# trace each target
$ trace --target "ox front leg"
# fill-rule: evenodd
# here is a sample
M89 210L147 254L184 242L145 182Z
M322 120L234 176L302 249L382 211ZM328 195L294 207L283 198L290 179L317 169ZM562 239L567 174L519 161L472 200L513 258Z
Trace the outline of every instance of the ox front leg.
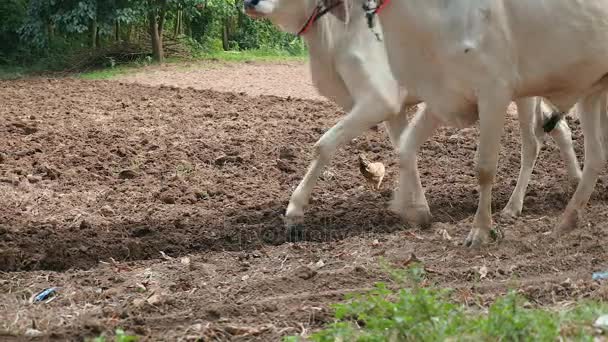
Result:
M478 146L478 157L477 166L479 189L479 199L477 211L474 220L474 225L471 230L465 241L466 247L479 247L488 242L492 225L492 212L491 208L492 194L492 189L496 174L498 160L500 147L500 140L503 132L507 107L510 101L509 97L503 96L502 98L492 97L481 97L478 105L479 111L480 133L480 138Z
M322 136L314 146L313 155L313 159L303 179L292 194L285 215L285 223L288 231L288 235L291 240L295 240L299 239L302 233L299 225L303 222L305 208L308 203L313 189L325 166L330 162L336 151L339 147L355 138L371 127L378 124L394 113L387 107L381 105L373 97L368 100L363 100L356 104L348 114Z
M426 228L430 226L432 220L432 216L421 184L417 166L417 152L422 144L431 137L440 124L434 115L429 112L426 106L422 106L417 112L413 119L403 133L400 139L399 161L400 171L399 186L395 194L394 199L391 205L391 210L399 215L409 223Z
M586 98L579 103L579 115L584 137L585 160L583 170L582 177L574 194L566 208L559 224L556 228L554 235L558 237L575 229L584 209L590 198L600 173L605 164L606 158L602 141L604 135L608 133L603 130L602 120L606 120L606 109L601 107L604 102L600 96L606 96L603 94L594 94Z

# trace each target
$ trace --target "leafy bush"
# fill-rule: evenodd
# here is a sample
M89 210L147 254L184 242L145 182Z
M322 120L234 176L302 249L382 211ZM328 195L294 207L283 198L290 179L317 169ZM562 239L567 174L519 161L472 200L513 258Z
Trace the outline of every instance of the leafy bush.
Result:
M560 313L549 310L528 308L524 305L526 300L513 291L498 299L485 311L473 310L450 300L450 290L429 286L423 286L424 270L416 264L405 270L387 270L400 288L392 289L384 283L378 283L372 290L362 294L348 295L345 303L334 305L335 313L335 322L308 337L312 341L320 342L339 341L444 341L448 340L469 341L556 341L560 337L592 340L593 329L585 329L601 312L605 313L608 308L605 304L591 303L584 303L572 310ZM284 341L298 341L299 337L289 336Z
M0 43L0 64L5 64L9 63L16 53L20 51L19 42L19 30L25 17L26 9L26 0L4 0L0 2Z

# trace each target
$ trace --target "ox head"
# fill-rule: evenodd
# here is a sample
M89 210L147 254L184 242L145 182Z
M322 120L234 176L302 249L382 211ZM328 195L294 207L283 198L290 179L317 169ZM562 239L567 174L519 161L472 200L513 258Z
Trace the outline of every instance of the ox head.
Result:
M342 0L244 0L244 7L246 14L253 18L267 18L283 30L298 35L311 19L314 19L315 13L320 13L325 9L343 21L346 17L345 7Z

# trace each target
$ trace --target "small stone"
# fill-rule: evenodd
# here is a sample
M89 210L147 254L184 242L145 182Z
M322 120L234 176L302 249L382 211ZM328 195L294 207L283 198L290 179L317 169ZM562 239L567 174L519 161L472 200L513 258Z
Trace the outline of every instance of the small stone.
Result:
M294 167L284 160L280 159L278 161L277 159L276 165L278 169L286 173L294 173L297 171Z
M232 163L233 164L239 164L243 163L244 159L240 156L236 155L224 155L215 159L214 163L218 166L222 166L226 164Z
M101 214L104 216L113 216L115 213L113 209L110 206L106 205L100 209Z
M286 146L279 148L279 158L281 159L292 160L296 158L296 152L294 148Z
M164 296L162 296L158 294L154 294L147 299L147 302L151 305L158 305L162 304L165 300Z
M79 228L82 229L86 229L91 228L91 226L89 222L87 220L83 219L80 223Z
M209 195L207 191L204 191L198 190L194 192L194 194L197 199L204 200L209 198Z
M121 179L133 179L137 177L138 175L135 171L128 169L121 171L118 176Z
M7 155L5 153L1 152L0 153L0 163L4 163L7 159Z
M160 199L161 201L166 204L175 204L176 202L175 198L172 196L168 194L165 194L160 197Z
M135 298L132 303L135 307L139 308L143 307L146 303L146 300L145 300L141 298Z
M25 336L30 337L39 337L43 335L44 334L40 331L36 329L28 328L25 332Z
M310 279L317 275L317 271L305 266L302 266L295 270L295 275L299 278L306 280Z
M19 184L19 180L18 177L12 176L14 177L4 177L0 178L0 183L6 183L10 184L17 185Z
M190 265L191 261L190 257L182 257L180 260L181 264L186 265Z
M29 174L27 175L27 179L30 183L34 184L39 182L43 179L39 176L37 176Z
M604 332L608 332L608 315L601 315L594 323L594 327L595 327L603 331Z
M240 279L243 281L245 281L249 279L251 277L249 275L245 275Z
M37 171L34 173L42 175L42 179L47 179L54 180L60 177L61 173L60 171L53 167L48 165L42 165L38 167L37 167L35 171Z
M487 278L488 272L489 272L487 266L483 265L485 266L480 267L479 271L478 272L480 276L480 280L481 279Z

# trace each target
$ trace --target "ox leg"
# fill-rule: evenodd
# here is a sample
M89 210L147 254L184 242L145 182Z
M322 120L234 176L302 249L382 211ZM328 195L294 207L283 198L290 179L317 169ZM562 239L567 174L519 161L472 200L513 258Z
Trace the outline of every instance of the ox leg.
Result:
M560 150L560 154L565 164L571 182L576 186L580 182L582 175L581 169L579 164L573 147L572 134L571 130L565 120L561 120L554 129L550 133L551 136Z
M554 234L558 237L575 229L585 207L589 200L606 159L604 152L603 140L602 135L608 133L603 131L602 126L602 120L601 116L605 114L605 109L600 108L602 101L600 97L605 94L595 94L585 98L578 104L579 108L579 115L584 136L585 159L582 177L575 192L566 208L559 224L556 228Z
M469 247L479 247L488 241L490 234L492 223L492 212L491 208L492 188L496 174L500 147L500 140L503 132L506 114L506 109L510 101L508 97L499 98L485 97L481 97L478 105L479 111L480 133L480 138L478 148L478 156L477 167L479 187L479 199L477 211L474 220L474 225L467 237L464 244Z
M392 117L384 122L387 132L391 142L395 149L399 149L399 142L400 138L408 124L407 111L408 107L404 105L398 115Z
M350 112L320 138L314 146L313 155L313 160L308 169L303 179L291 195L290 201L285 214L285 222L288 229L292 228L303 221L305 207L308 203L312 191L324 167L328 164L338 148L345 143L360 135L366 130L379 123L385 120L387 116L393 114L391 111L380 108L378 102L368 101L363 101L360 103L356 104Z
M399 215L405 220L411 224L422 226L424 228L430 226L432 218L428 204L423 191L417 167L417 152L421 145L432 136L435 131L440 125L440 121L436 119L432 113L428 112L427 107L423 106L417 112L412 121L408 125L400 139L399 161L400 165L400 171L399 186L397 190L393 201L391 205L391 210Z
M601 137L603 145L604 151L604 156L605 160L608 160L608 96L604 95L605 96L601 96L600 105L600 119L602 132Z
M536 113L540 113L539 98L529 97L515 101L517 105L521 139L522 138L520 162L520 171L516 186L505 208L503 209L502 214L506 216L515 217L521 215L526 190L530 180L534 166L541 148L542 140L542 134L540 138L536 132L538 126ZM543 124L541 119L540 124Z
M544 113L540 97L530 97L517 100L518 115L520 127L520 133L522 141L520 171L517 183L508 203L502 211L503 216L516 217L521 215L525 194L530 181L533 169L542 145L545 134L542 127L544 120ZM561 156L565 163L569 175L573 182L578 183L581 176L581 172L572 143L571 132L566 122L562 120L558 124L550 134L556 143L560 151Z

